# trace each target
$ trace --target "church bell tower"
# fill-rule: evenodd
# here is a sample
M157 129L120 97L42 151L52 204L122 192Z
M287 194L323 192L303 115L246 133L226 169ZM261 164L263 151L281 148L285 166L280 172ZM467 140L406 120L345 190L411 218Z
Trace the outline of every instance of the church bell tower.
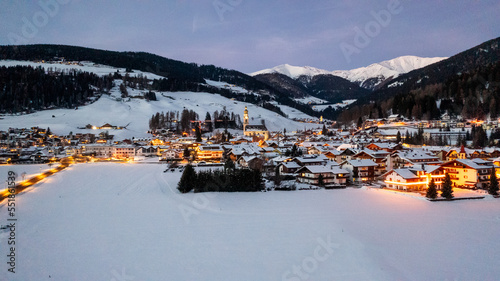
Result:
M248 111L247 107L245 105L244 115L243 128L244 132L246 128L246 124L247 126L249 122Z

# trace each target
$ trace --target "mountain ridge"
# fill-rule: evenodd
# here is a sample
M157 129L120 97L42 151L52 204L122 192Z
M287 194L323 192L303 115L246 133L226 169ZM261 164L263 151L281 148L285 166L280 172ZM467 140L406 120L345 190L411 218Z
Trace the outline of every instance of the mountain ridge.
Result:
M330 71L309 66L300 67L287 64L283 64L269 69L266 69L251 73L248 75L255 76L263 74L278 73L285 75L293 79L297 79L301 76L332 75L340 77L355 83L366 89L373 90L385 82L398 76L427 66L446 59L448 57L429 57L407 56L402 56L393 59L371 64L369 66L348 70L338 70Z

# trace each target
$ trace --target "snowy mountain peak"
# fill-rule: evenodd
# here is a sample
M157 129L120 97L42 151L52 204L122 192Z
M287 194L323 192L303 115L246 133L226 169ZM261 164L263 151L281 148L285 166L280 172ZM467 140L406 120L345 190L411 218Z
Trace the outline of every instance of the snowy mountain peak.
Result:
M341 77L358 84L362 87L370 89L373 89L385 81L389 79L395 78L402 74L421 68L448 58L442 57L425 58L414 56L402 56L394 59L372 64L368 66L350 70L343 70L329 71L307 66L303 67L293 66L286 64L280 65L273 68L259 71L249 74L255 76L260 74L277 73L283 74L295 79L302 75L313 76L323 74L329 74Z
M261 74L277 73L285 75L293 79L295 79L303 75L309 76L313 76L323 74L331 74L330 71L320 69L308 66L301 67L297 66L293 66L288 64L284 64L277 66L270 69L266 69L252 73L249 75L254 76Z

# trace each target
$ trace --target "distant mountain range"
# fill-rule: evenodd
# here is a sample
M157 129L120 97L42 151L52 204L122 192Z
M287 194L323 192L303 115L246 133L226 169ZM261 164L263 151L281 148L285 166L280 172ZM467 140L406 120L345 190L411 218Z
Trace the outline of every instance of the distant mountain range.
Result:
M148 90L164 92L199 92L219 94L224 97L254 104L284 116L283 110L298 111L314 117L322 116L328 119L337 119L340 113L343 121L356 120L360 117L382 117L393 111L413 118L428 117L434 118L445 112L467 116L496 116L500 111L500 64L500 38L496 38L448 58L439 57L431 58L424 58L413 56L405 56L355 69L330 71L309 67L299 67L286 64L249 74L210 65L199 65L195 63L186 63L143 52L118 52L63 45L40 45L0 46L0 60L35 61L46 61L63 57L69 61L85 61L123 69L130 73L139 71L154 74ZM1 110L7 112L29 111L39 98L35 96L15 102L5 96L6 101ZM74 92L74 97L61 106L72 107L81 104L83 100L78 93ZM332 105L345 100L358 100L345 108L340 109ZM4 85L14 85L20 81L4 80ZM41 107L50 105L50 100L43 100L39 103ZM363 110L368 116L360 116L360 107L370 107ZM16 89L23 92L26 98L29 88ZM3 86L2 91L9 95L14 94ZM206 81L225 82L219 86ZM65 92L60 90L60 98L55 101L60 101ZM96 81L102 87L107 83ZM54 93L47 88L46 94ZM54 85L60 89L64 85Z
M372 64L368 66L350 70L340 70L330 71L307 66L302 67L285 64L255 72L249 75L256 76L264 74L271 74L276 73L285 75L293 79L299 79L301 76L312 77L319 75L332 75L340 77L357 84L361 87L370 90L374 90L388 81L408 72L427 66L446 59L446 57L425 58L414 56L403 56L394 59Z

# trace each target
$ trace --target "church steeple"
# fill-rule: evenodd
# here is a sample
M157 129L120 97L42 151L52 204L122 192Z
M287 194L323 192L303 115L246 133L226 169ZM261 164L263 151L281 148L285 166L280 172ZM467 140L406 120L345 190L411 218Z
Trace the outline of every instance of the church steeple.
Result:
M245 105L244 113L244 115L243 128L245 132L246 124L247 126L249 122L248 111L247 107Z
M464 145L461 145L460 154L459 152L458 159L466 159L467 157L466 158L466 153Z

